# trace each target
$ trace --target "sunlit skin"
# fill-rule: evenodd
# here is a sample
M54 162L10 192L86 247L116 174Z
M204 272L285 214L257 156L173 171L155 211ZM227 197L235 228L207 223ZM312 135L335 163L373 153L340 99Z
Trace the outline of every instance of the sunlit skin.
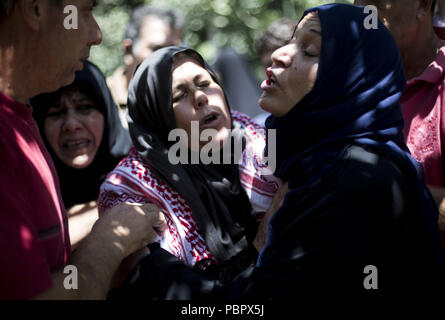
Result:
M266 73L267 79L260 85L263 92L259 100L259 104L261 108L277 117L285 116L306 94L310 92L316 81L321 50L321 25L317 12L311 12L300 22L292 39L288 44L276 50L271 56L272 62L272 66L266 69Z
M219 146L223 145L229 135L231 127L231 119L222 88L213 80L209 73L192 58L183 54L175 55L172 76L172 99L177 128L181 128L187 132L189 139L189 147L192 146L190 140L192 136L191 131L191 121L199 121L199 134L206 129L215 129L218 133L211 138L212 142ZM209 142L207 141L200 141L199 146L200 149Z
M412 40L416 33L416 25L411 22L416 20L416 1L410 0L396 0L398 1L390 0L355 0L353 4L361 6L372 5L376 6L378 10L379 18L391 32L398 45L401 52L410 47Z
M18 101L25 104L32 97L45 92L52 92L73 82L75 71L83 68L83 61L89 56L91 46L100 44L102 37L101 31L94 18L92 11L96 1L90 0L65 0L59 5L56 1L42 0L32 1L15 1L16 4L8 17L1 19L2 27L0 31L0 91ZM65 20L70 21L75 18L74 12L64 13L64 8L69 5L77 8L77 29L67 29L64 25Z
M432 23L432 7L433 1L395 0L355 0L354 5L373 5L377 7L379 18L390 31L396 42L402 58L405 75L408 80L421 75L429 64L435 59L439 51L442 46L442 42L435 34Z
M100 44L102 40L102 33L93 15L93 11L96 1L90 0L63 0L63 7L59 8L55 6L52 20L48 19L48 24L41 25L44 29L46 36L42 41L41 45L45 47L53 48L53 50L46 49L45 59L40 62L42 70L53 71L56 73L54 77L50 74L46 74L46 79L51 79L56 84L52 86L52 90L45 90L48 92L56 90L61 86L70 84L74 79L74 72L83 69L83 64L82 60L86 60L89 56L91 46ZM77 7L77 29L65 29L64 22L69 13L63 13L63 8L69 5Z
M102 140L104 129L104 116L96 108L94 103L84 94L77 89L64 91L61 95L61 99L52 106L48 110L44 124L45 131L45 135L51 147L59 159L65 164L73 168L80 169L85 168L91 164L96 155Z

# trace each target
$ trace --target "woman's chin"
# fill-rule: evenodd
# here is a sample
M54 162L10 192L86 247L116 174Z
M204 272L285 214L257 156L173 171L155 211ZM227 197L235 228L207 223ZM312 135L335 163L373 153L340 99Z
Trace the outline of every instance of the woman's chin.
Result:
M275 117L282 117L286 115L298 102L290 101L286 99L281 99L281 100L274 98L269 95L265 94L263 94L260 98L258 103L261 108L265 111L271 114Z
M269 112L267 101L267 96L266 98L264 92L260 97L258 101L258 106L259 104L260 108L267 112Z
M275 101L268 96L267 97L264 93L260 98L258 103L259 103L260 108L274 116L278 116L277 111L278 108L277 107Z
M75 169L83 169L89 166L94 158L92 158L87 155L81 155L72 159L68 162L69 161L64 161L67 165Z

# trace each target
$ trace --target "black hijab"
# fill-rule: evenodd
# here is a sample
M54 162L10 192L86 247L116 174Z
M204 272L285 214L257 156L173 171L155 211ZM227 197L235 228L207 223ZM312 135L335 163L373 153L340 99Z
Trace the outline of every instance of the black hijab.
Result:
M103 75L95 65L88 61L84 61L84 68L80 71L76 72L74 81L71 85L60 88L57 92L39 95L30 100L33 107L33 116L37 123L46 146L52 157L57 171L60 182L62 196L65 206L69 208L74 205L90 201L97 200L100 187L106 176L128 152L131 145L131 140L128 132L122 127L118 113L118 108L114 102ZM104 117L104 131L102 140L97 153L93 161L88 167L81 169L76 169L66 165L56 155L46 139L44 128L44 124L47 112L53 101L58 101L62 92L73 87L76 87L83 93L87 95L95 104L98 111L102 113Z
M199 64L206 69L215 81L219 84L214 73L198 53L193 50L182 47L169 47L158 50L148 57L136 70L130 83L128 102L130 135L138 152L144 160L145 164L162 179L182 195L191 209L201 233L204 238L209 249L219 261L225 261L236 255L246 248L253 239L256 231L255 221L251 213L251 206L248 198L240 184L237 164L224 165L182 164L173 165L168 160L168 150L172 143L167 140L170 130L177 128L172 105L172 75L173 59L176 54L183 53L190 56ZM232 129L234 124L232 120Z

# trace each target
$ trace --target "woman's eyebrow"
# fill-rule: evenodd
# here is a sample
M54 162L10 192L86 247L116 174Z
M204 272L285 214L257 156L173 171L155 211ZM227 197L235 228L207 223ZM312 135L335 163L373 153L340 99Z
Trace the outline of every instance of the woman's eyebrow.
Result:
M294 33L293 33L292 37L288 42L292 41L301 31L303 29L295 29ZM322 35L321 31L317 29L311 28L310 27L309 31L315 33L320 36Z
M77 98L72 98L74 102L75 102L81 101L90 100L89 98L85 97L81 97Z
M72 98L72 101L75 103L90 102L90 99L86 97L80 97L78 98Z
M203 78L205 78L205 74L204 73L202 74L197 74L197 75L193 77L193 82L195 82L199 81ZM181 83L177 85L173 88L175 89L180 90L185 90L187 86L185 84Z
M174 90L177 90L184 91L186 87L184 84L181 83L177 85L174 87Z
M203 73L199 73L201 74L197 74L194 78L194 80L193 78L194 82L199 81L203 78L205 78L205 74Z
M52 111L56 110L57 111L62 109L63 107L61 103L59 102L52 102L49 107L47 111L47 112L51 110Z

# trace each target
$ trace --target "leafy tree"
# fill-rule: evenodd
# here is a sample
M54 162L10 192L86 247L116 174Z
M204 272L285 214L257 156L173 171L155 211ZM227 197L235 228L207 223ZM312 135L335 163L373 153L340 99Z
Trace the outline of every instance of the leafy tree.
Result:
M132 9L144 3L173 9L184 15L186 23L185 38L185 43L198 51L209 61L213 59L218 48L226 46L231 46L240 53L245 55L254 67L258 68L259 63L254 44L269 24L279 18L284 17L298 19L306 8L326 3L333 2L333 0L167 0L101 0L95 10L95 15L103 33L103 44L92 49L91 59L103 70L106 75L110 75L114 69L122 63L122 41L126 24ZM337 2L351 3L353 0L342 0Z

